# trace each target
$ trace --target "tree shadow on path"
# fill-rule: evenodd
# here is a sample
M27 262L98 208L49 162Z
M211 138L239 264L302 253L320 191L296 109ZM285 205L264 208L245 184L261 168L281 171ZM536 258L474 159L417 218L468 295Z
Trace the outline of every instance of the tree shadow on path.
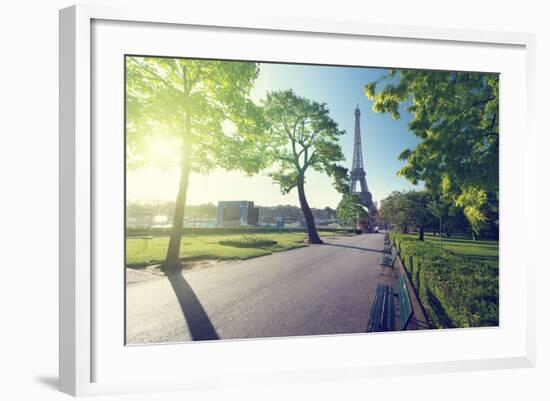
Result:
M186 320L193 340L218 340L219 337L207 314L193 290L180 272L166 275L177 297L181 309Z
M383 250L367 248L363 247L354 246L350 245L338 244L333 243L325 242L323 246L330 246L347 248L359 250L364 251L368 251L378 253L384 253Z

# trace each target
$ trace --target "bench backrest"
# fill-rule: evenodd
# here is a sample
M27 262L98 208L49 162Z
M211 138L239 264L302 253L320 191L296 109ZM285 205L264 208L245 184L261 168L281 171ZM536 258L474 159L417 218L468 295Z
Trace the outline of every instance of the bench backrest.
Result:
M406 281L404 274L401 274L399 279L398 294L399 301L400 319L400 330L404 330L406 327L412 315L412 307L407 286Z

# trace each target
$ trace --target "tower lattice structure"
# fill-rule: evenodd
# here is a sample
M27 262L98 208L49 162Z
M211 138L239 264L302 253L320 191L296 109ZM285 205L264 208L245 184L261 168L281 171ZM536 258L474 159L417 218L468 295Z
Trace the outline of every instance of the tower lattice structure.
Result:
M366 174L364 169L362 149L361 139L360 120L361 113L357 105L355 112L355 131L354 142L353 161L350 176L350 192L356 195L360 196L363 205L367 207L371 216L374 216L377 211L372 199L372 195L369 190L366 179Z

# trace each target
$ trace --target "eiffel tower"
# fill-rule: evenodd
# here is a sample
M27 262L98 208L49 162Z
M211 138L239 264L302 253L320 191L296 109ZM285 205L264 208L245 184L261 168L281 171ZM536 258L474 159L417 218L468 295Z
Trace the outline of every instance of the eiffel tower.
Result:
M376 208L372 200L372 195L369 191L366 179L366 175L363 164L363 160L361 140L360 123L360 111L357 104L355 111L355 135L354 144L353 161L350 176L350 191L352 194L359 195L362 201L362 204L367 207L371 216L376 215ZM358 186L361 188L358 190Z

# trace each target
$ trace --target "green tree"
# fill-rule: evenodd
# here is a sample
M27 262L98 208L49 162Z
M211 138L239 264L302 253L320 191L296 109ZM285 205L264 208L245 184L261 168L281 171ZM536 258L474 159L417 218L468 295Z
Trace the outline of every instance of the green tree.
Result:
M470 188L461 194L456 201L457 205L463 208L463 212L471 227L473 240L476 240L487 219L483 209L487 202L487 193L482 190L474 188Z
M299 201L307 226L309 242L318 244L322 243L315 227L314 219L305 192L306 173L311 169L328 174L332 176L338 189L342 185L343 169L335 164L344 158L339 142L339 137L343 135L344 131L338 129L337 123L329 117L329 111L325 104L318 103L297 95L291 90L268 93L264 105L265 117L269 124L267 134L269 145L268 156L276 165L276 171L271 173L272 180L279 184L282 193L287 195L292 189L297 188Z
M330 219L334 218L335 212L335 210L327 206L323 209L323 213L322 214L324 219Z
M440 246L442 249L442 226L443 228L442 222L443 218L446 213L447 209L447 207L444 203L434 199L428 203L428 209L432 215L436 217L438 219L439 225L439 238Z
M381 206L379 210L380 218L390 226L399 229L402 233L407 233L411 224L406 212L407 208L406 200L402 192L394 191L381 202Z
M358 219L367 219L368 214L365 210L361 202L361 198L357 195L348 192L343 194L343 196L337 207L336 212L337 216L341 223L345 225L353 225L354 229L356 228Z
M402 192L394 191L385 199L380 209L380 213L383 219L400 228L403 232L407 232L410 226L414 226L418 233L418 239L424 241L424 232L433 220L433 216L430 212L428 206L432 196L426 191L414 191Z
M432 196L426 191L409 191L404 194L406 207L406 212L410 221L415 227L418 233L418 239L422 242L424 239L424 232L426 228L433 220L433 216L430 212L428 206Z
M464 212L474 231L479 230L480 224L488 217L483 211L488 208L487 202L498 200L499 142L499 74L480 73L408 70L389 70L387 74L378 81L368 83L365 88L366 96L374 101L373 108L374 112L389 113L396 119L400 118L402 107L412 114L413 118L409 125L410 131L422 141L415 148L404 150L399 157L407 163L398 173L413 183L424 182L426 188L436 195L441 194L446 200L464 208ZM376 88L382 83L386 83L380 91ZM492 205L492 209L498 209L498 204Z
M166 167L175 165L179 166L180 174L171 234L164 267L178 266L189 177L191 172L205 173L216 167L241 170L252 174L263 167L262 127L262 112L248 97L259 72L258 65L254 63L145 57L126 57L126 113L127 167L131 169L150 164ZM160 147L176 150L172 154L154 151Z

